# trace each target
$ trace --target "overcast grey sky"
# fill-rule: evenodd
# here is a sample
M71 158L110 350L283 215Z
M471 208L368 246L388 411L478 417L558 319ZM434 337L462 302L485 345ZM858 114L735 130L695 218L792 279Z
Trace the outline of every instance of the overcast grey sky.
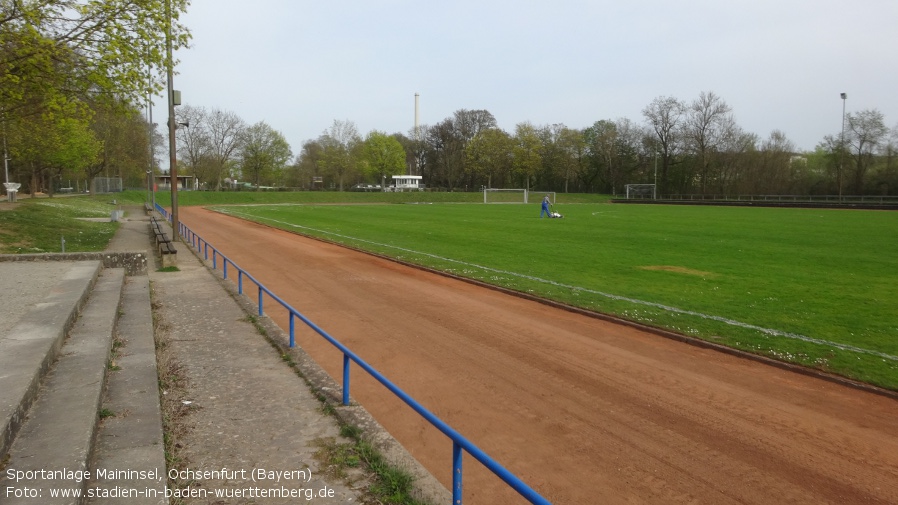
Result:
M642 109L658 96L673 96L689 103L703 91L713 91L730 105L740 127L763 138L778 128L801 149L810 150L828 134L840 133L842 112L841 92L847 92L847 112L878 108L890 128L898 125L898 3L894 0L688 0L676 2L659 0L537 0L448 0L440 2L397 0L340 1L274 0L193 0L183 21L193 32L191 47L175 54L180 61L174 83L185 104L234 112L249 124L264 121L283 134L297 155L304 141L316 138L336 120L352 120L363 136L372 130L407 133L414 125L414 93L420 93L420 123L431 126L460 109L487 109L508 133L520 122L529 121L538 126L559 123L582 129L599 120L625 117L642 124ZM165 101L160 97L153 119L165 125Z

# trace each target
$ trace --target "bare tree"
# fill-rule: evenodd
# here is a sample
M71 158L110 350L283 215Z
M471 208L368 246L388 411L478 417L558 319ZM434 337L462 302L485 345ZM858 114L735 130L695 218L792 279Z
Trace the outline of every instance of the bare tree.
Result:
M429 170L429 176L433 181L452 189L456 186L462 176L464 163L464 150L465 144L463 140L458 134L452 118L447 118L429 128L426 133L427 148L426 163Z
M229 164L233 161L240 143L241 137L246 126L243 120L234 113L212 108L205 118L205 124L208 130L209 149L208 153L211 164L211 175L215 178L214 188L217 192L221 187L221 183L225 176L231 175L228 171Z
M846 139L851 155L854 159L854 191L858 194L863 194L866 174L872 163L876 149L886 138L889 132L888 128L885 126L883 114L876 109L868 109L847 116L847 124Z
M459 109L453 115L453 125L457 133L465 145L484 130L497 127L497 122L494 116L486 110L473 110Z
M300 152L297 156L295 163L297 180L295 185L314 189L322 189L315 186L316 178L324 179L324 146L317 140L309 140L304 143Z
M736 126L731 114L731 109L726 102L713 92L701 92L699 97L690 104L685 121L684 128L685 139L696 160L700 193L705 193L710 179L715 178L712 174L715 153L720 150L720 145L725 137L731 134L730 130Z
M182 163L192 173L198 183L205 182L214 177L209 163L203 163L209 158L211 145L206 120L207 113L204 108L187 105L176 108L176 119L177 123L176 136L179 147L178 152L179 170Z
M761 142L758 163L758 170L753 178L755 183L754 192L767 193L783 192L794 178L792 171L792 157L795 150L794 144L790 141L782 131L774 130L767 139Z
M661 159L661 185L662 192L668 192L668 184L669 170L675 157L681 149L680 136L680 128L685 109L684 103L673 97L656 97L642 112L644 117L656 141L656 145Z
M898 124L892 128L888 137L885 142L881 145L880 152L880 156L882 157L883 165L881 176L880 190L887 194L890 188L894 190L898 185L898 163L896 163L896 154L898 154Z

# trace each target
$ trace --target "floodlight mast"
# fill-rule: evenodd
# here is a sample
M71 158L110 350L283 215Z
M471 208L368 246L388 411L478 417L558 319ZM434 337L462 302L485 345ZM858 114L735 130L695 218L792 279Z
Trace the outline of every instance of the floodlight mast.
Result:
M844 153L845 147L844 143L845 133L845 116L847 93L841 92L840 96L843 101L842 122L841 128L840 151L840 161L838 179L839 201L842 202L842 177Z
M421 175L419 170L420 162L418 156L418 147L420 144L420 139L419 106L419 99L420 95L416 92L414 96L415 98L414 134L415 148L414 165L411 169L411 175Z
M3 130L3 158L4 164L5 178L4 182L9 184L8 166L8 162L9 158L8 157L7 145L6 130L5 121L4 119Z
M176 127L175 116L175 93L173 89L173 68L172 45L172 23L171 0L166 0L167 32L166 31L167 71L167 82L169 119L168 123L169 131L170 169L171 199L171 218L173 241L179 240L179 228L177 186L178 177L177 172L176 145L175 131Z

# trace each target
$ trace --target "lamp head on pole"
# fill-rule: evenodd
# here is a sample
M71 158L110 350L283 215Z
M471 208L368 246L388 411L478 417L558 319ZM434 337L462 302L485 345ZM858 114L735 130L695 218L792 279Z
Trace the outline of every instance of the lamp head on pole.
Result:
M847 99L847 93L843 93L845 92L841 93L840 92L840 96L843 100L846 99Z

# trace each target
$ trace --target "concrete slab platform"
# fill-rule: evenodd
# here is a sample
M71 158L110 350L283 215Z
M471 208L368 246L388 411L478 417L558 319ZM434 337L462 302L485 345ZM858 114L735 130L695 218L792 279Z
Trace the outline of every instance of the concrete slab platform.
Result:
M23 422L25 413L36 397L41 380L58 355L64 339L88 297L101 269L99 260L56 263L0 263L0 306L13 308L2 318L4 331L0 336L0 456L6 454L14 436ZM19 279L33 279L23 284Z

